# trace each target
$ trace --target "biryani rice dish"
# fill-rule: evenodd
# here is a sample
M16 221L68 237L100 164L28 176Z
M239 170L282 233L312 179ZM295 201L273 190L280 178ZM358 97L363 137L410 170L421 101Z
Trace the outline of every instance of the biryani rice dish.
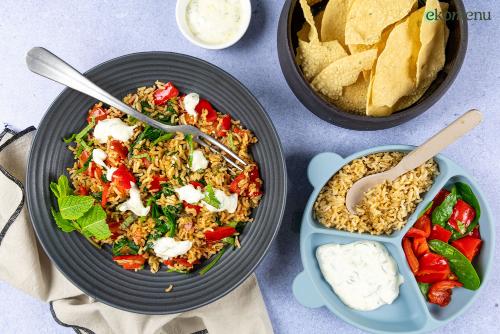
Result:
M314 205L314 216L325 227L352 232L369 233L374 235L389 234L402 228L406 223L408 218L414 211L416 207L423 199L422 195L428 191L432 185L435 178L439 173L437 164L434 160L430 160L417 168L404 174L391 183L387 181L369 190L362 201L356 208L357 215L350 214L345 204L346 195L351 186L360 179L366 176L386 171L398 164L405 155L399 152L385 152L373 154L353 160L333 176L321 191Z
M152 272L157 272L163 264L169 271L186 272L198 267L204 260L218 254L202 271L212 267L227 247L240 247L239 236L244 225L252 221L252 210L257 207L262 196L262 183L257 166L250 152L250 146L257 142L257 138L237 120L216 111L209 101L205 100L195 93L183 94L172 84L157 81L154 86L140 88L122 99L125 103L154 119L169 125L194 125L230 148L249 164L242 171L227 163L223 157L196 143L191 136L180 133L167 133L144 124L112 107L98 103L89 111L87 128L65 140L75 159L73 166L68 169L70 187L64 176L50 186L58 200L59 211L53 209L53 215L58 226L65 232L79 231L91 242L98 246L109 245L112 249L114 261L125 269L138 270L148 264Z

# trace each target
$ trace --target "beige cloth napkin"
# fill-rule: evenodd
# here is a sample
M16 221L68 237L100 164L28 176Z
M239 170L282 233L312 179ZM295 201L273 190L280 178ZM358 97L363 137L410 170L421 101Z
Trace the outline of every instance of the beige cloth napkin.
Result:
M32 127L17 134L7 129L0 136L0 279L36 298L49 302L52 315L60 325L71 327L78 333L106 333L133 334L137 333L172 334L211 333L266 334L273 331L255 275L246 280L242 285L223 298L204 307L181 314L148 316L122 311L96 301L82 292L65 278L50 261L39 244L31 225L25 202L24 184L28 153L36 129Z

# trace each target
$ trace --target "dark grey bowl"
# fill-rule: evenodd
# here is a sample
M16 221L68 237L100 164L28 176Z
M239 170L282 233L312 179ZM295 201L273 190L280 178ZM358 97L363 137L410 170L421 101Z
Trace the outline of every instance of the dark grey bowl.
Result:
M153 84L155 80L173 81L182 91L195 91L212 102L217 109L232 116L254 132L259 139L259 143L254 146L253 154L260 167L264 184L265 192L260 205L254 212L255 221L247 225L241 238L242 249L227 251L216 266L203 276L196 272L186 275L161 271L153 275L148 269L137 272L126 271L112 261L110 251L97 249L77 233L64 233L57 228L50 215L50 207L56 204L49 190L49 182L54 180L72 164L72 156L60 138L84 128L86 111L97 101L73 90L66 89L58 96L42 119L31 149L27 174L26 189L30 214L35 231L45 251L62 273L85 293L107 304L128 311L147 314L178 313L205 305L225 295L242 283L255 269L266 253L279 228L285 207L286 189L286 170L280 141L270 119L259 103L243 85L227 73L204 61L184 55L160 52L149 52L123 56L104 63L87 72L86 76L112 94L120 98L140 86ZM163 290L171 284L175 285L172 292L167 293Z
M327 101L314 91L304 77L300 69L295 62L295 50L297 46L297 34L305 21L298 0L286 0L278 23L277 44L278 54L281 68L288 85L303 105L316 115L326 121L344 128L359 130L378 130L393 127L409 121L426 111L444 95L455 79L463 63L467 47L467 40L468 34L466 14L462 0L444 0L450 4L449 11L458 13L456 20L448 21L448 26L451 31L446 49L446 62L444 68L423 96L412 106L386 117L374 117L352 114L344 111ZM320 9L327 1L323 1L313 7L313 9Z

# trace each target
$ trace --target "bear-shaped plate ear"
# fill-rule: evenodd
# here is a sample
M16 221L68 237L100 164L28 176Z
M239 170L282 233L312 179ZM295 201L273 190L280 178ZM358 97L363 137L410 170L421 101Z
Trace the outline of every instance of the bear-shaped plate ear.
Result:
M305 271L298 274L294 280L292 289L294 295L299 302L301 304L306 307L313 308L318 308L324 306L323 299L318 293L307 273Z
M335 153L329 152L325 152L317 155L310 161L307 172L309 180L313 187L317 188L323 186L331 177L331 176L345 164L345 160L339 155Z

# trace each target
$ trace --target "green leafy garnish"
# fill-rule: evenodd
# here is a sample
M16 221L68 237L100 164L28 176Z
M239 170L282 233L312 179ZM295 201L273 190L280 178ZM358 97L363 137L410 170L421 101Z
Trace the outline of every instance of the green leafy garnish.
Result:
M208 204L217 209L221 208L220 207L220 201L216 198L214 190L212 186L211 185L207 185L205 188L205 196L204 201Z
M145 113L143 112L149 113L150 111L144 109L148 109L152 110L152 108L148 102L146 101L141 101L141 104L140 102L142 112Z
M58 212L53 208L51 206L51 212L53 216L57 226L63 231L66 232L71 232L75 230L75 227L71 221L63 218L60 212Z
M193 159L194 145L193 138L191 134L187 134L186 136L185 134L185 139L188 145L189 153L189 167L192 167Z
M63 232L71 232L75 230L81 233L95 245L98 246L89 238L94 237L99 240L105 239L111 236L111 232L106 222L106 213L100 205L94 205L95 199L90 196L75 196L69 185L69 182L66 176L63 175L59 178L57 183L53 182L49 186L57 199L60 212L51 207L51 212L57 225Z
M212 261L199 271L199 274L202 275L206 274L209 270L213 268L215 265L220 259L226 250L226 248L224 248L219 251L219 252L213 259Z
M146 125L141 133L137 138L131 145L129 152L130 155L136 147L140 147L141 142L144 140L149 140L152 142L154 141L164 134L165 134L165 132L159 129L154 128L148 125Z
M170 196L175 194L175 192L173 188L169 183L166 183L162 185L162 193L166 196Z
M163 207L162 208L163 213L166 221L165 221L168 228L168 236L170 237L174 237L176 233L178 216L182 209L182 204L180 204L176 206L170 205Z
M53 182L50 183L50 188L51 190L58 200L61 198L71 195L73 193L69 185L69 183L68 179L65 175L61 175L58 180L57 183Z
M67 138L63 138L63 141L67 144L69 144L75 140L76 136L76 134L72 134L71 136Z
M230 245L234 246L235 244L235 237L225 237L227 238L223 238L222 241L223 242Z
M111 234L109 227L106 222L107 215L103 208L99 205L94 205L88 212L84 214L81 218L77 219L77 223L81 228L81 233L87 236L92 236L99 240L103 240L108 238Z
M59 208L62 218L66 219L73 220L77 219L83 216L93 205L95 200L90 196L81 196L70 195L59 198Z

